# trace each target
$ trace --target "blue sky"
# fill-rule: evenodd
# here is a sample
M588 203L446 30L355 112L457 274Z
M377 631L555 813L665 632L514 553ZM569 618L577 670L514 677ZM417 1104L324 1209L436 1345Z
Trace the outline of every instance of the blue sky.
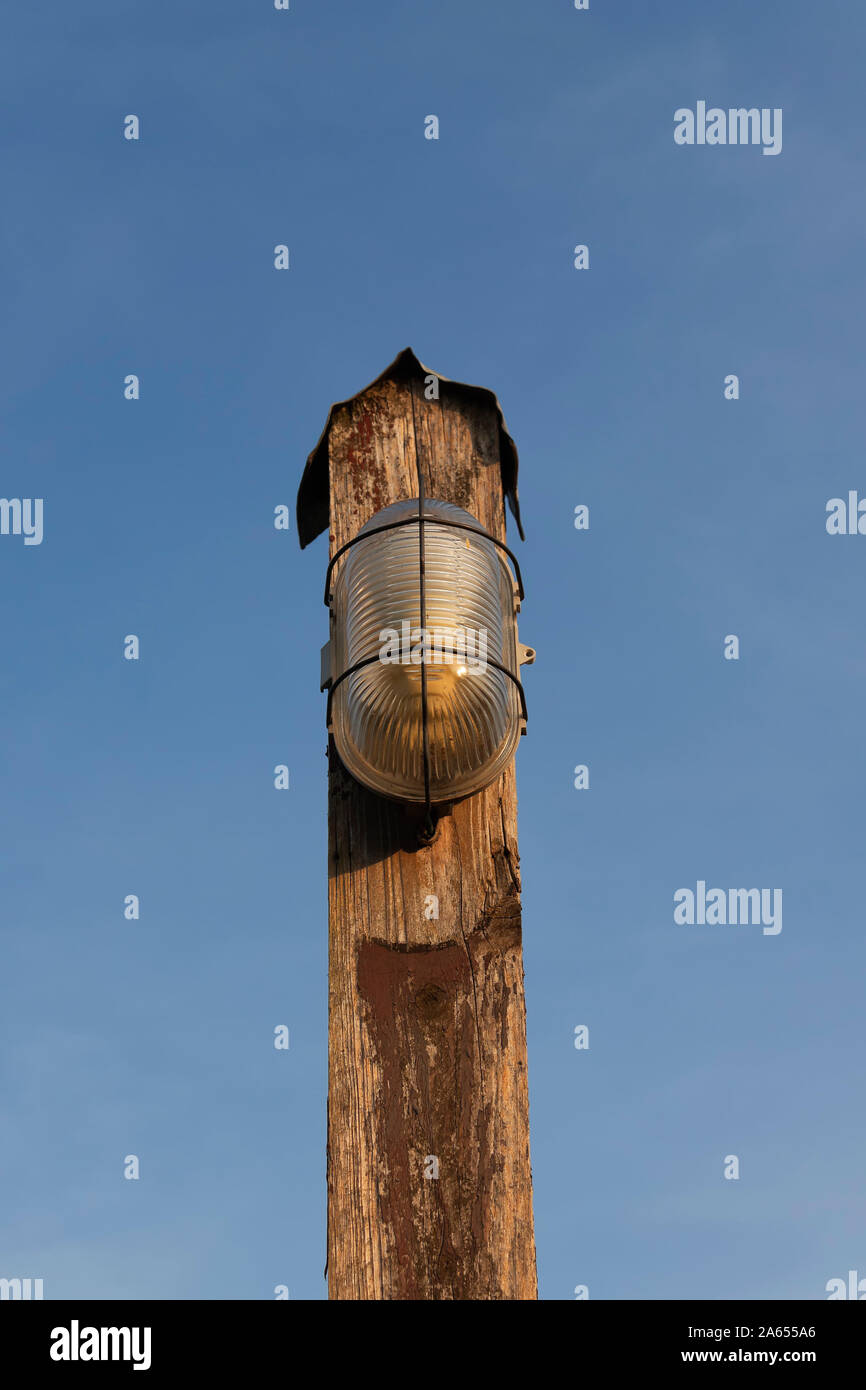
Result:
M324 1298L327 1039L326 742L318 675L326 538L305 550L270 524L275 504L289 503L331 403L361 389L406 345L444 375L495 389L520 452L526 597L520 635L540 653L526 680L531 722L517 757L535 1208L541 1297L642 1298L823 1298L826 1280L866 1266L862 1115L864 538L826 535L826 500L866 486L864 466L862 53L866 16L850 4L656 3L439 4L229 2L52 1L9 14L0 62L5 206L0 241L6 332L2 335L3 497L44 497L44 543L0 535L2 858L0 862L0 1277L43 1277L46 1297L270 1298L280 1282L297 1298ZM675 146L673 112L697 104L783 108L784 151ZM700 879L716 886L783 888L784 930L674 925L673 892ZM141 661L123 661L124 634L140 635ZM273 790L272 768L289 764L291 791ZM290 245L291 271L273 270L275 244ZM123 920L126 894L140 895L141 921ZM122 139L126 114L140 115L140 141ZM573 269L574 244L590 246L590 270ZM140 375L141 400L124 401L123 379ZM590 790L573 790L575 764L590 766ZM292 1032L288 1054L271 1046L278 1023ZM122 1179L128 1153L140 1156L140 1181ZM740 400L723 399L726 374L740 375ZM739 662L721 654L728 633L740 636ZM577 1024L590 1026L589 1051L572 1047ZM590 530L573 529L578 503L590 506ZM740 1157L740 1180L723 1179L727 1154ZM440 117L440 140L423 139L429 113Z

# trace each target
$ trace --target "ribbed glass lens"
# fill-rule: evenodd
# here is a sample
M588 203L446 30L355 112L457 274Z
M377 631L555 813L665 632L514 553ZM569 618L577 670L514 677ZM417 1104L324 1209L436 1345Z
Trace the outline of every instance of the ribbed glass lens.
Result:
M425 575L425 621L422 628L418 524L403 526L364 538L370 529L418 514L418 499L393 504L372 517L339 564L332 593L334 677L366 658L377 657L341 682L333 693L332 724L338 754L354 777L380 794L414 802L425 801L422 725L422 668L426 674L430 800L440 802L471 794L492 782L513 755L522 728L518 688L490 659L517 673L516 608L513 575L495 545L483 536L437 524L424 525ZM467 511L430 498L424 502L424 517L479 525Z

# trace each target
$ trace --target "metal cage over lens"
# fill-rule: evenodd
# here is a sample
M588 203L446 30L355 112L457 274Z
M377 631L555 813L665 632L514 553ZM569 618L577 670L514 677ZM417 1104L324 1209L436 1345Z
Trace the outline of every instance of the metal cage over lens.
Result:
M526 727L527 713L519 667L534 660L535 652L518 642L517 617L523 593L519 564L509 548L489 534L470 513L453 504L422 496L393 504L374 515L331 559L326 576L325 601L331 612L331 638L323 650L322 689L328 689L327 723L342 762L356 779L380 795L429 807L473 794L493 782L509 762Z

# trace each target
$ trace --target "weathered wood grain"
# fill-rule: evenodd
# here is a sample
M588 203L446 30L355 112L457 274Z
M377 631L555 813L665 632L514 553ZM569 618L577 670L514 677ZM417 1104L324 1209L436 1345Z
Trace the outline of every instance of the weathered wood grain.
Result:
M456 804L439 820L433 844L418 848L416 815L365 790L345 772L332 744L329 751L329 963L328 1274L331 1299L536 1299L537 1293L531 1192L526 1045L514 764L491 787ZM419 380L382 380L336 411L329 434L331 554L382 506L417 495L416 446L427 495L460 504L502 541L506 534L494 408L442 388L439 401L427 401ZM437 895L439 920L425 917L425 898ZM433 1157L438 1161L438 1179L424 1177Z

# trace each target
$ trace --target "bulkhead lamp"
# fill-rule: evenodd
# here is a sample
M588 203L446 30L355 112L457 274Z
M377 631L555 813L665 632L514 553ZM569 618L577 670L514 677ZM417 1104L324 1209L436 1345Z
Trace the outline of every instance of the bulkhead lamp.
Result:
M322 689L328 688L328 727L345 768L362 784L385 797L429 806L473 794L494 781L512 757L526 725L526 705L518 668L536 655L518 641L516 617L523 594L516 559L465 510L442 500L417 498L390 505L373 516L353 540L336 552L328 568L325 599L330 608L330 641L323 650ZM505 556L513 560L516 580Z

